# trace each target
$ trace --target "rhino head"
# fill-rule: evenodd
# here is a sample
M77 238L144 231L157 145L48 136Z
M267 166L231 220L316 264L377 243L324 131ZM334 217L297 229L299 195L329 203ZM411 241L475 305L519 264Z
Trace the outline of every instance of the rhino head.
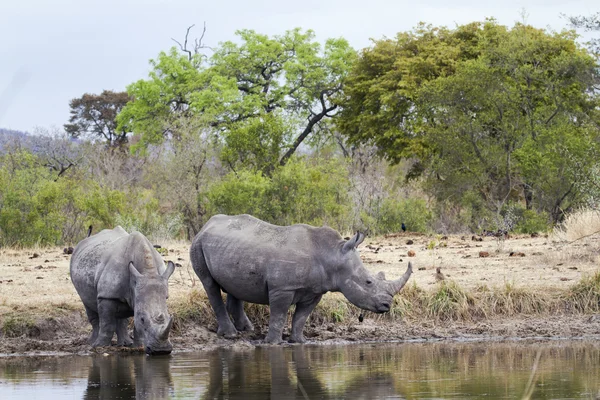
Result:
M366 269L363 264L356 249L359 244L364 240L364 235L359 232L351 239L343 243L339 251L341 259L337 272L338 290L352 303L358 307L367 310L378 313L383 313L389 311L393 302L393 298L404 286L412 273L412 266L410 262L406 271L403 276L396 280L392 281L386 280L382 271L373 277Z
M172 346L169 340L169 333L172 326L173 320L167 309L168 287L167 283L169 278L174 271L175 267L174 263L169 261L165 270L162 274L152 273L140 273L131 261L129 264L130 275L132 279L133 294L134 300L134 324L136 345L143 345L147 354L169 354L172 350Z

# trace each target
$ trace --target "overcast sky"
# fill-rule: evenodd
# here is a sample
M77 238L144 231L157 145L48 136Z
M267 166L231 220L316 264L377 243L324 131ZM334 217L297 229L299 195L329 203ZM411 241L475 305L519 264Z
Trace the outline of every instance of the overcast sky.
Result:
M235 30L250 29L272 35L297 27L314 30L320 41L330 37L345 37L356 50L368 46L371 38L393 37L397 32L410 30L420 21L437 25L453 26L494 17L501 23L511 26L517 21L521 21L524 9L527 23L539 27L561 30L567 26L561 15L590 15L600 10L597 0L566 1L546 0L447 1L435 0L420 1L392 0L310 0L294 1L274 0L236 1L170 0L0 0L0 127L31 132L36 127L61 127L69 118L68 101L85 93L98 93L105 89L120 91L136 80L146 78L149 70L148 60L175 44L170 38L183 39L187 26L197 24L191 35L200 35L204 21L207 27L204 43L213 46L224 41L235 39Z

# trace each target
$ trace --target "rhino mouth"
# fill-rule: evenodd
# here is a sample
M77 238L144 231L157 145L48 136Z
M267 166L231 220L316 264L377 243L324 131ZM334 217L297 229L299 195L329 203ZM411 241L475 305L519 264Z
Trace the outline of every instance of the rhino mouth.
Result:
M379 313L384 313L389 312L390 308L390 304L386 302L385 302L378 304L376 307L376 312Z
M167 355L171 353L172 351L172 346L169 342L165 344L160 346L147 346L145 347L145 351L147 355Z

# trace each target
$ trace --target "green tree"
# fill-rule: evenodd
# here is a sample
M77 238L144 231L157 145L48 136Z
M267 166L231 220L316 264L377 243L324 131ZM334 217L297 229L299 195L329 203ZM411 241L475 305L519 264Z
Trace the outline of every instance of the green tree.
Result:
M573 16L567 17L570 23L573 28L582 29L589 32L595 31L600 33L600 12L587 16ZM597 56L600 55L600 38L592 38L589 43L590 48Z
M383 41L364 53L348 81L347 92L351 98L340 125L354 142L375 143L382 154L393 161L414 156L418 160L412 173L426 172L428 190L442 201L471 202L473 192L484 200L487 209L495 212L498 219L506 201L523 201L527 207L549 212L554 220L559 220L563 210L579 199L573 176L566 167L569 157L576 157L584 164L591 159L580 149L597 147L598 130L597 99L592 90L598 78L593 57L576 44L574 32L551 33L518 23L511 29L491 21L460 26L453 30L420 26L415 32L398 35L397 41ZM366 56L373 58L375 54L382 59L379 72L369 71ZM358 112L361 102L372 107Z
M85 137L93 139L99 139L105 141L108 146L113 147L121 146L127 142L128 129L125 125L117 126L116 117L130 99L126 92L114 92L109 90L105 90L99 95L86 93L82 97L71 100L70 105L70 115L69 124L64 125L65 131L74 138Z
M223 42L210 58L172 48L169 53L160 53L157 59L151 62L153 69L148 80L141 80L129 86L127 91L135 100L127 105L118 117L120 126L131 126L133 131L141 137L138 149L176 135L178 123L182 116L187 118L196 117L204 121L207 130L215 133L225 146L224 159L232 168L247 167L259 169L269 176L277 165L285 165L295 151L312 135L319 135L329 129L328 120L336 115L341 103L340 94L355 53L344 39L328 39L323 46L314 40L314 32L294 29L281 36L268 37L249 30L237 31L241 43Z

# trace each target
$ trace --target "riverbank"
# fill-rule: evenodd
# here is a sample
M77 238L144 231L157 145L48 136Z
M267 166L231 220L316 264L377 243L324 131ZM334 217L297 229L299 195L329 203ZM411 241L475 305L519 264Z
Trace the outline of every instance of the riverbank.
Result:
M511 340L523 338L596 338L600 336L600 275L598 267L600 243L596 235L572 242L558 241L542 236L535 237L525 236L502 239L492 237L430 236L405 233L368 239L361 247L361 257L367 268L375 273L383 269L388 279L394 279L403 273L409 260L413 263L414 273L405 289L397 297L390 313L383 315L364 313L363 323L357 319L361 312L338 294L328 293L306 323L305 335L310 342L325 343L368 341L427 340ZM69 277L69 255L61 248L38 249L0 249L0 354L83 353L90 351L87 340L91 328ZM247 311L256 328L254 333L245 333L233 341L217 337L215 320L203 289L189 264L188 243L161 244L164 258L180 264L170 280L169 308L176 318L171 337L175 351L207 349L222 346L253 346L261 343L267 329L268 307L249 305ZM443 280L435 273L439 266Z

